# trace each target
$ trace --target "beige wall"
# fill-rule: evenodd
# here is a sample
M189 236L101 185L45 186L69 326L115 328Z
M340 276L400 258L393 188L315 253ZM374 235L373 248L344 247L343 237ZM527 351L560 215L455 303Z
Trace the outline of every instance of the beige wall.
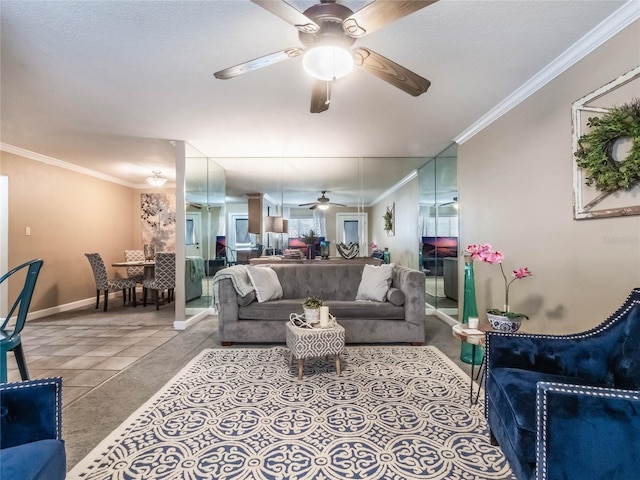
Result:
M389 248L392 263L416 269L418 268L419 247L418 226L418 214L419 210L418 199L418 181L417 177L373 206L369 214L370 236L370 242L376 243L380 249ZM395 201L395 235L390 237L385 233L383 217L386 211L386 207Z
M640 286L640 216L574 221L573 215L571 103L640 64L640 21L632 25L504 116L459 147L458 160L460 202L461 244L490 243L505 254L504 266L510 270L528 265L534 276L513 283L510 295L511 310L529 314L532 320L523 326L525 331L569 333L583 330L601 322L622 303L632 288ZM498 267L475 262L476 289L479 311L502 306L504 294Z
M135 241L132 205L138 194L138 225L139 221L139 192L129 188L15 155L1 152L0 174L9 177L9 207L8 260L10 269L33 258L42 258L44 262L32 301L31 312L95 296L95 282L84 252L100 252L107 264L123 259L123 250L138 246L139 241ZM12 299L17 295L19 285L11 285L9 294ZM31 236L25 236L25 227L31 227ZM115 269L108 267L110 274L115 275Z
M42 258L44 262L30 310L32 312L95 297L95 284L92 272L84 252L97 252L101 254L106 264L109 277L127 275L124 269L110 267L111 263L124 260L124 249L141 249L141 193L175 193L175 189L134 189L12 154L1 152L0 173L9 177L9 269L33 258ZM21 285L11 285L9 295L13 299ZM25 227L31 227L31 236L25 236Z

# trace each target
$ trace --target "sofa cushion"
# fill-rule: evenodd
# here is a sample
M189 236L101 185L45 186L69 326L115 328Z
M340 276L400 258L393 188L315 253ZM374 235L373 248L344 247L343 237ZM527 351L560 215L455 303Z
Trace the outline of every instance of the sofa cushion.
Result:
M37 480L63 480L66 475L66 458L64 440L47 439L33 442L0 450L0 478L4 479Z
M395 306L388 302L371 302L333 301L325 301L324 305L329 306L330 312L339 322L343 319L364 318L372 320L404 320L404 308L400 306ZM272 320L281 321L288 320L291 313L303 314L302 303L303 299L282 299L262 303L254 302L247 306L239 307L238 316L239 320Z
M265 302L282 298L283 294L283 291L278 277L273 269L269 267L263 267L247 266L247 273L254 288L258 302Z
M272 265L272 267L277 274L282 286L284 299L301 299L311 296L316 296L325 300L355 300L364 265L360 264L341 264L335 265L330 262L325 262L318 260L315 264L311 265L302 264Z
M536 442L536 387L538 382L550 382L580 385L594 385L590 381L573 377L542 373L533 371L511 368L495 368L489 369L487 382L493 383L496 388L488 390L491 395L489 400L493 405L493 409L502 413L504 425L510 426L509 430L504 433L515 450L520 452L527 462L535 462L536 458L535 448ZM497 428L493 424L491 428ZM495 435L501 438L503 435Z
M394 264L376 266L370 265L365 265L363 270L361 279L356 296L356 300L383 302L386 300L387 293L391 285Z
M387 300L391 303L396 306L400 306L404 305L406 298L404 292L397 288L391 287L387 293Z

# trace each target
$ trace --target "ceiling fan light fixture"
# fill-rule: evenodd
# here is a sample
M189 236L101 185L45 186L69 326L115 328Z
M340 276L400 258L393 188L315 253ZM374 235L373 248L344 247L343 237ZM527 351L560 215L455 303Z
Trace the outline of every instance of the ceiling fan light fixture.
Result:
M316 207L321 210L327 210L329 209L329 205L327 204L320 204Z
M153 175L147 178L146 181L152 186L158 188L163 186L167 181L167 179L161 176L161 172L159 171L152 171Z
M303 59L303 68L309 75L323 81L332 81L343 77L347 75L352 71L354 63L352 55L349 50L340 47L324 45L312 48L305 53Z

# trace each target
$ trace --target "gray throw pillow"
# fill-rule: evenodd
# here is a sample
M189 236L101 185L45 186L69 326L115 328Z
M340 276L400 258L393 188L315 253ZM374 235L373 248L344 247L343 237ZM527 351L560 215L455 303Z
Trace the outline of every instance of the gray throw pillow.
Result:
M268 267L247 266L247 272L251 282L255 290L258 302L265 302L271 300L276 300L282 298L283 294L282 288L276 273L272 268Z
M374 301L379 302L384 302L391 284L394 264L387 264L377 266L369 265L365 265L362 274L361 280L356 297L356 300Z
M404 305L405 301L405 296L404 292L397 288L391 287L387 293L387 300L391 303L396 306L400 306Z

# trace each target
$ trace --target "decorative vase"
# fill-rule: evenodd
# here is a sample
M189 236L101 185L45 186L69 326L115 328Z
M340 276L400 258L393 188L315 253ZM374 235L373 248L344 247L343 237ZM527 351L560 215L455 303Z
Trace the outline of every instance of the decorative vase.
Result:
M330 241L322 241L321 244L321 253L322 259L327 259L329 258L330 250Z
M387 247L385 247L383 255L383 260L384 264L390 264L390 253Z
M473 264L473 259L468 254L463 257L465 262L464 277L464 286L463 307L462 324L468 327L469 317L478 317L475 289L475 282ZM481 365L484 354L484 349L480 346L475 346L466 342L462 342L460 356L461 361L468 364Z
M316 323L320 321L320 308L311 309L305 308L303 307L306 323L311 324Z
M313 244L307 244L306 257L311 260L315 259L316 254L315 249L315 245Z
M521 316L513 319L502 315L498 315L487 313L487 317L492 328L498 331L508 333L513 333L519 330L522 320Z
M155 256L155 246L152 244L146 244L144 245L143 246L143 253L146 261L154 260Z

